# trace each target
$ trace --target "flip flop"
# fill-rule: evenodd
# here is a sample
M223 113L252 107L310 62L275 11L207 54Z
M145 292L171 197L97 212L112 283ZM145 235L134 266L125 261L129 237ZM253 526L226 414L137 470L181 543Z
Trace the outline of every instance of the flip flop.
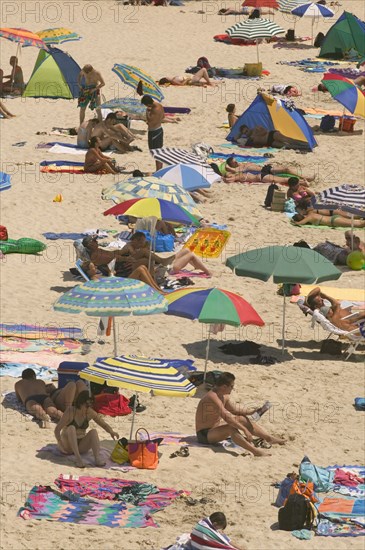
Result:
M170 455L170 458L181 457L188 457L190 453L189 454L189 449L187 446L183 446L179 450L175 452Z

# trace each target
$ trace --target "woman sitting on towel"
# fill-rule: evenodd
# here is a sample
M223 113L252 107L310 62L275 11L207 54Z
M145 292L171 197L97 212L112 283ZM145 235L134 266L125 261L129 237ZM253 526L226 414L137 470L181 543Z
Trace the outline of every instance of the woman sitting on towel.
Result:
M217 84L210 80L208 73L206 68L201 68L199 71L192 75L180 76L168 77L164 77L159 80L158 84L163 85L170 84L176 86L214 86Z
M92 408L92 400L89 395L89 391L83 391L77 397L75 401L75 406L71 406L67 407L61 419L58 423L55 429L55 435L60 451L66 455L74 454L76 458L76 466L84 469L85 465L80 455L86 453L91 449L95 459L96 466L103 467L105 463L100 456L100 443L97 430L94 428L87 432L89 426L89 422L92 420L106 431L114 439L118 440L119 436Z
M92 137L89 141L89 148L85 156L84 171L88 173L105 174L117 174L118 172L115 168L115 161L109 158L101 152L100 145L101 142L99 137Z
M287 192L287 199L293 199L297 205L302 199L310 199L310 197L314 196L314 192L310 190L307 183L302 183L297 177L289 178L288 184L289 188Z
M245 141L244 145L248 147L267 147L282 148L304 150L309 150L307 143L284 136L280 131L276 130L269 131L262 126L258 125L253 128L249 128L245 125L240 126L240 134L236 140L241 145L240 139L244 139Z

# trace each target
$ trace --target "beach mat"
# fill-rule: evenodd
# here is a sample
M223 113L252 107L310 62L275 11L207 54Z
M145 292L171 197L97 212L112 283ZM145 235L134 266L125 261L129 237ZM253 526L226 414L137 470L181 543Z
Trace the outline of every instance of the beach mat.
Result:
M279 151L279 149L268 147L263 147L259 148L253 147L242 147L238 145L231 143L226 143L220 144L218 147L226 148L235 150L240 151L250 151L251 154L256 153L258 154L256 155L262 155L265 153L269 153L274 154L274 153Z
M49 340L45 339L29 339L10 336L0 337L0 351L35 352L49 351L60 354L82 353L84 345L82 341L71 339L53 339Z
M74 454L68 455L63 454L59 449L57 445L52 443L45 446L37 450L37 458L45 459L50 456L57 457L59 464L70 465L70 461L74 464L75 458ZM112 448L101 447L100 452L100 456L107 464L102 468L117 470L124 472L137 469L127 463L120 465L109 458L116 443L112 441ZM95 466L94 458L91 450L82 455L82 460L89 466Z
M208 160L218 161L222 162L233 156L237 162L250 162L259 164L269 160L268 158L263 156L258 156L248 155L233 153L214 152L209 155Z
M47 152L67 154L76 155L86 155L88 149L78 147L77 145L68 143L60 142L45 142L47 143L42 142L35 147L38 149L47 149ZM110 156L112 153L112 151L103 151L103 154Z
M48 381L57 379L58 374L56 369L51 369L35 364L31 363L27 364L16 363L12 363L0 363L0 376L7 376L15 378L21 378L22 371L28 368L33 369L36 375L37 379L46 380Z
M188 434L184 434L173 432L151 432L150 435L150 439L163 439L160 445L179 445L195 447L201 447L212 448L216 447L231 448L236 448L241 449L232 441L227 439L219 443L213 445L209 444L203 444L197 441L197 435Z
M23 416L30 420L35 420L35 418L27 412L23 404L17 398L15 391L6 391L2 393L3 400L2 404L4 408L14 410L18 412Z
M340 288L324 286L320 285L320 286L322 292L327 295L335 299L340 300L346 300L352 302L365 302L365 289L347 288ZM319 286L319 285L308 285L302 284L300 290L300 294L305 297L315 288Z
M158 527L158 524L151 518L149 507L136 506L122 502L110 503L96 502L83 498L75 498L72 494L66 495L60 495L58 491L54 491L48 486L37 485L32 488L23 507L18 512L18 516L27 520L31 519L44 520L69 523L93 525L100 525L109 527L128 528Z
M0 326L0 337L11 336L32 339L44 339L49 340L66 338L71 339L82 338L82 331L80 328L72 327L62 327L33 325L23 324L1 323Z

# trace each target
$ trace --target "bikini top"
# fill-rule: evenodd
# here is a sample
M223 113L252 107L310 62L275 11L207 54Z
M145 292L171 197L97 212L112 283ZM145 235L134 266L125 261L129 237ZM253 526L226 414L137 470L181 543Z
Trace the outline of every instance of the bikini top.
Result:
M88 419L85 419L81 425L78 425L75 419L75 418L67 425L69 426L73 426L78 430L87 430L88 426L89 428L89 423Z

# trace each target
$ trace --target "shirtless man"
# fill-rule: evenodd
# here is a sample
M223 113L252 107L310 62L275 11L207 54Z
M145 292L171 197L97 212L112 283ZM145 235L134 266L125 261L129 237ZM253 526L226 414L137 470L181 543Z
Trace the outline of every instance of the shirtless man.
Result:
M302 141L287 137L280 132L276 130L269 131L262 126L258 125L253 128L249 128L245 125L240 126L240 135L234 140L242 146L260 147L258 148L265 147L282 148L284 147L288 149L309 150L308 144Z
M350 319L346 319L351 313L351 306L347 308L342 308L340 302L322 293L320 287L317 287L308 294L306 301L307 304L313 311L317 309L334 325L342 330L349 331L358 329L359 327L357 323L365 320L365 310L359 312L352 315ZM332 306L326 306L323 300L328 300Z
M199 402L196 413L196 430L198 441L203 444L214 444L224 440L229 436L236 444L249 451L255 456L266 456L270 453L254 447L252 434L264 440L270 444L278 444L283 445L286 440L270 436L267 432L246 417L257 411L257 408L246 409L240 408L232 403L229 398L234 387L235 376L231 373L225 372L219 378L216 383L214 388L205 395Z
M58 421L62 416L62 411L57 409L56 405L50 397L44 381L36 379L36 375L33 369L27 368L22 373L22 380L16 382L15 387L16 396L24 405L27 411L41 421L41 428L50 428L50 417L51 417Z
M12 70L11 74L4 77L10 79L1 83L1 92L14 95L21 95L25 87L22 69L18 64L18 58L15 56L10 56L10 65L12 66Z
M100 105L100 90L105 84L104 80L100 73L95 70L91 65L88 64L83 67L78 76L78 83L80 90L78 101L78 107L80 107L80 125L84 122L87 105L92 110L96 109L98 120L102 122L102 115Z
M118 119L115 113L109 113L105 120L94 125L91 131L91 137L100 137L100 146L102 150L106 150L108 148L113 146L117 150L122 153L136 149L130 148L130 143L137 138L131 131L122 124L118 123Z
M154 101L150 95L144 95L141 100L141 103L146 106L146 120L148 128L148 143L149 149L157 149L163 147L163 129L161 125L165 117L164 109L162 105L156 101ZM156 161L156 171L163 168L163 163L157 160Z

